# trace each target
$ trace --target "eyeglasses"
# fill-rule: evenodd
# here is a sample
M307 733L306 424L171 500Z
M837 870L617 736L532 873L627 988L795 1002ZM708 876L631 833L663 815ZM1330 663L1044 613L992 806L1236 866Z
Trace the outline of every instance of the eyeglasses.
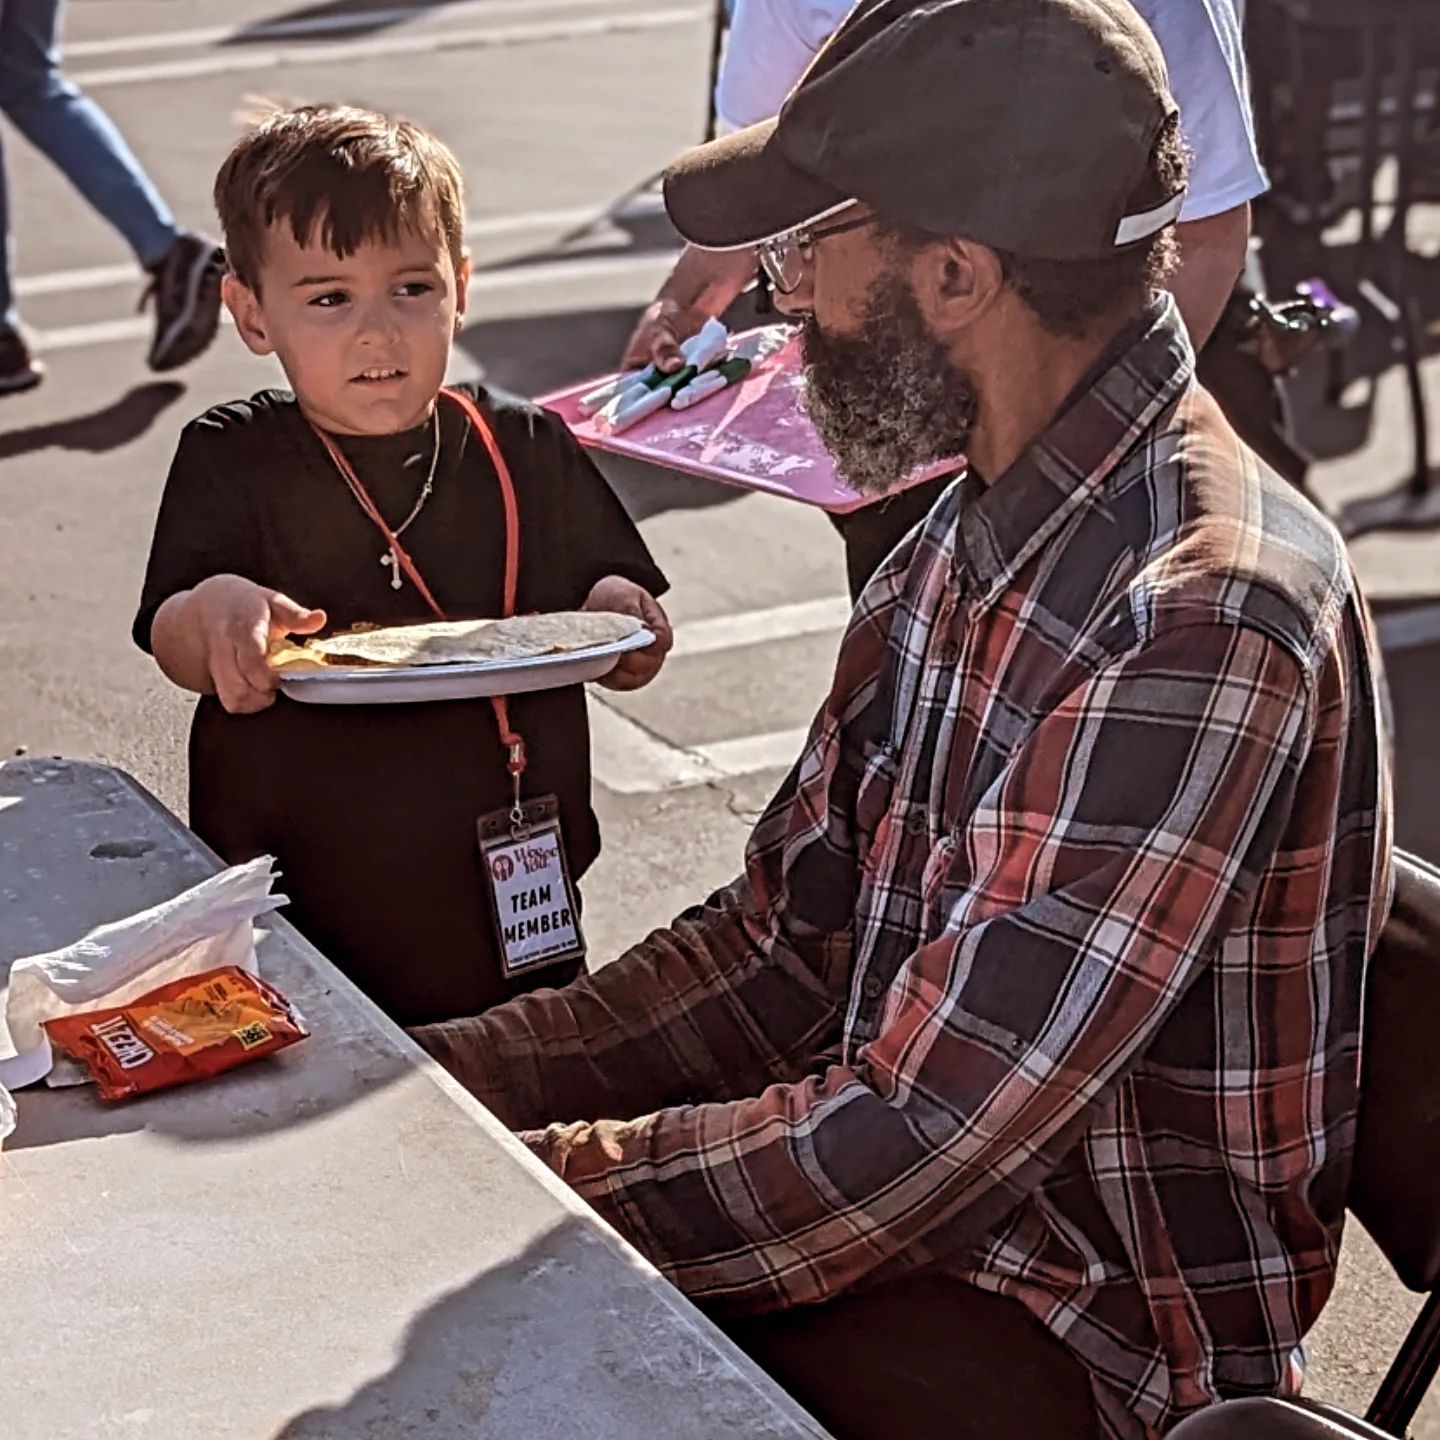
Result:
M815 244L819 241L875 223L878 218L874 213L860 217L812 227L800 227L768 241L762 242L758 248L758 257L761 268L776 293L786 295L794 293L802 283L807 266L813 261Z

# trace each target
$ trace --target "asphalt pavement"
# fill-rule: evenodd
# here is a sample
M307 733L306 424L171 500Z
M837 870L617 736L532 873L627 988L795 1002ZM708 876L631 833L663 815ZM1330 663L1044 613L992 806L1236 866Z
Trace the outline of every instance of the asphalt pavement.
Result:
M453 373L534 394L606 368L677 249L648 181L676 151L702 137L710 34L710 0L469 0L407 5L395 0L69 0L67 67L116 120L184 223L214 226L208 193L215 168L256 97L369 103L422 120L453 145L467 173L476 282ZM135 313L142 280L120 241L22 140L4 130L24 316L51 371L40 391L0 401L0 751L94 756L125 767L182 815L188 704L130 644L128 633L156 504L180 425L209 406L275 383L277 372L248 354L227 327L205 358L175 377L151 377L143 367L150 320ZM748 824L793 756L826 682L846 610L840 546L822 515L790 503L711 485L624 472L615 479L672 583L678 646L660 685L634 696L594 700L595 769L606 852L585 887L592 949L600 961L734 873ZM1440 532L1384 526L1354 539L1352 553L1381 618L1398 728L1400 841L1440 859L1440 772L1429 718L1440 652ZM1404 479L1409 462L1404 390L1382 338L1367 339L1339 408L1321 404L1319 375L1305 374L1297 388L1305 432L1322 456L1316 487L1328 509L1356 520ZM1414 1309L1356 1227L1350 1229L1339 1293L1313 1341L1311 1392L1362 1405ZM1433 1401L1416 1434L1440 1440L1440 1406Z

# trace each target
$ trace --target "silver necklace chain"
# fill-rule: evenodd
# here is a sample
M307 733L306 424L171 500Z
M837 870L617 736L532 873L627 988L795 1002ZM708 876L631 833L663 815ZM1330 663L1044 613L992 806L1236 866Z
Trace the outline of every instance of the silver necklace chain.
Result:
M407 531L418 517L433 492L441 445L439 406L437 400L433 413L433 443L429 469L419 495L404 521L390 532L396 541ZM390 587L398 592L403 586L403 577L399 554L394 546L389 545L379 558L379 564L390 569ZM335 464L361 508L365 509L365 502L355 490L355 483L337 458Z
M427 475L417 500L404 521L392 532L397 539L411 526L425 506L433 491L437 471L441 440L440 433L439 406L437 401L433 413L433 441L431 458Z

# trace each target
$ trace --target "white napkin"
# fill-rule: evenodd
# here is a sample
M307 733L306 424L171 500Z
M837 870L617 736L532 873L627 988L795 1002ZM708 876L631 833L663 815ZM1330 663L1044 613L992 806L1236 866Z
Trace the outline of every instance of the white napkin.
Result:
M50 1085L81 1083L88 1077L81 1067L54 1060L41 1022L71 1013L125 1004L174 979L233 964L256 972L254 920L288 902L286 896L269 893L276 878L274 857L264 856L241 866L231 867L174 898L124 920L101 926L71 945L49 953L16 960L11 967L4 1021L16 1054L0 1063L0 1082L16 1088L49 1076Z

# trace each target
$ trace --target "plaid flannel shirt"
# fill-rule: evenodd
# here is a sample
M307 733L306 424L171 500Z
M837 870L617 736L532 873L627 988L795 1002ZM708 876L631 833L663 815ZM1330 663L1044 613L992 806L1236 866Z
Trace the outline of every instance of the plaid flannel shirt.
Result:
M844 639L832 688L798 761L753 831L742 878L588 979L420 1034L426 1045L685 1292L741 1311L800 1305L919 1268L938 1267L1026 1304L1089 1369L1107 1434L1153 1434L1216 1397L1287 1390L1300 1340L1332 1288L1356 1121L1363 973L1389 900L1389 788L1377 653L1341 540L1305 499L1257 465L1192 378L1193 357L1172 303L1155 308L1029 452L993 486L958 480L867 589Z

